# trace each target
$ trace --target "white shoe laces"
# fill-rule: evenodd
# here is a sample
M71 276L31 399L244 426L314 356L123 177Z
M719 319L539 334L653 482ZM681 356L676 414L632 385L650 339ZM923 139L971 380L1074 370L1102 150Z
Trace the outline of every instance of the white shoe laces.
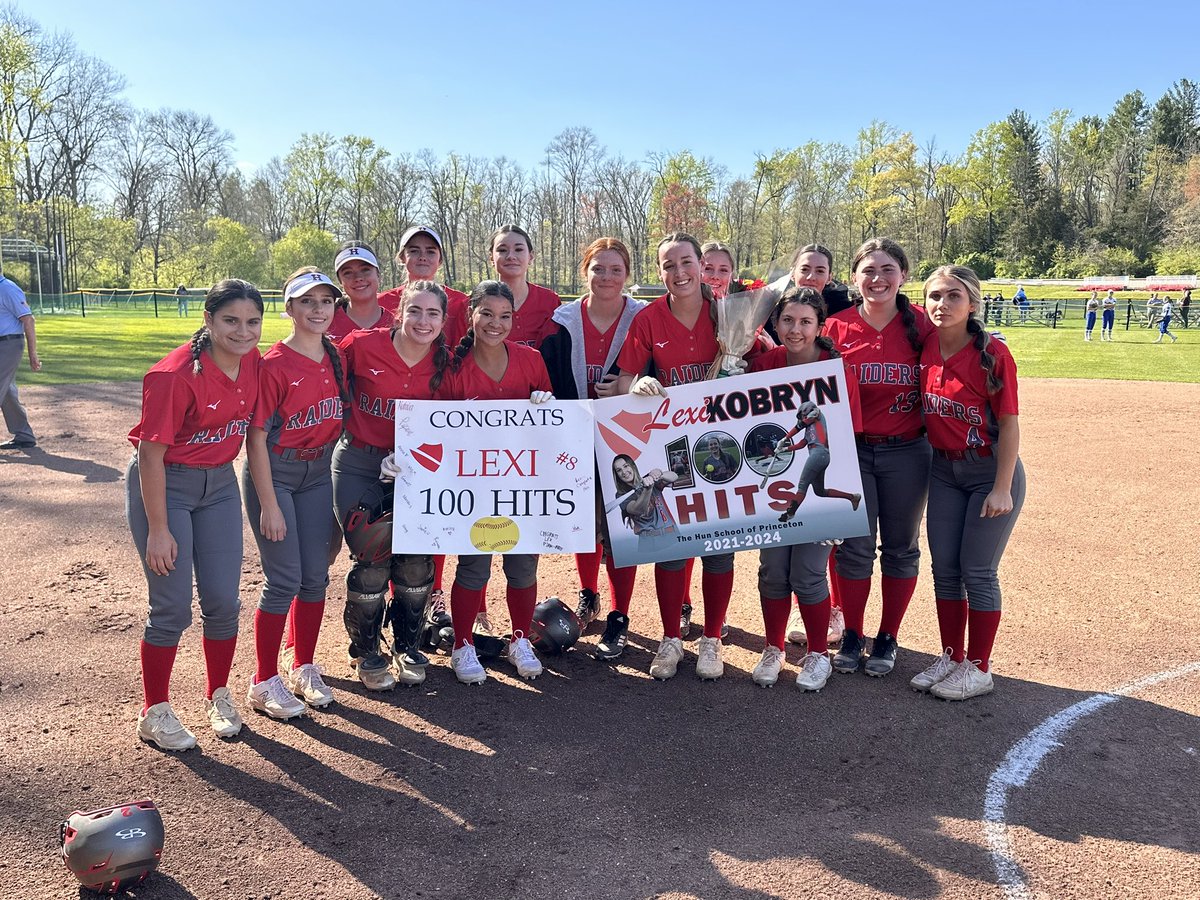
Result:
M472 670L479 668L480 666L474 646L470 644L465 644L454 653L452 661L453 668L457 671Z
M270 679L266 682L267 700L273 703L280 708L286 708L295 705L296 699L283 683L282 679L277 676Z
M675 639L664 638L655 656L654 663L664 663L676 659L681 655L679 649L675 643Z
M759 667L764 669L770 667L781 664L784 655L783 651L773 645L769 645L764 651L759 663Z
M215 694L211 701L213 709L222 718L231 723L239 721L240 717L232 701L232 696L226 692L219 695Z
M510 647L510 655L519 667L534 668L538 666L538 661L531 643L527 638L519 637L514 639Z
M313 693L324 695L328 694L329 690L322 677L323 671L318 665L309 663L301 666L294 671L293 682L298 689L306 694Z

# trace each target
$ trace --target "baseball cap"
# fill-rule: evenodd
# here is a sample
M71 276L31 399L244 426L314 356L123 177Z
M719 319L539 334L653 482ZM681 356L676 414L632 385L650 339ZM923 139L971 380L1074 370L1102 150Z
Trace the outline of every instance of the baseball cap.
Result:
M316 286L321 285L327 285L333 290L335 298L339 298L343 295L341 291L325 274L318 272L302 274L293 279L285 286L284 295L285 302L296 297L300 297Z
M435 230L428 226L420 225L416 225L407 229L402 236L400 242L400 247L404 248L412 238L419 234L425 234L432 238L438 246L439 251L444 255L444 248L440 236Z
M378 270L380 268L376 257L371 251L363 247L352 247L341 250L336 256L334 269L336 274L340 271L341 267L351 260L360 260L369 264Z

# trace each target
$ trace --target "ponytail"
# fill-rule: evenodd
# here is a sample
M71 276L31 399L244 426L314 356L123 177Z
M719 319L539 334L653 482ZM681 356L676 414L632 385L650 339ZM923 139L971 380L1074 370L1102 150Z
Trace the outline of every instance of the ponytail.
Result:
M435 395L442 383L447 368L450 364L451 359L449 349L446 343L444 333L438 335L432 361L435 369L434 375L430 378L430 390Z
M193 363L193 374L198 375L202 373L201 353L211 347L211 335L206 324L198 329L193 335L190 342L191 356Z
M986 374L986 386L989 394L996 394L1003 386L1003 382L995 373L995 357L988 349L992 340L991 336L983 327L978 318L973 315L967 320L967 333L973 337L973 343L980 356L980 364Z
M352 400L346 384L346 379L340 355L337 347L327 333L323 333L321 337L322 345L329 359L338 389L339 396L343 403L343 421L347 416Z

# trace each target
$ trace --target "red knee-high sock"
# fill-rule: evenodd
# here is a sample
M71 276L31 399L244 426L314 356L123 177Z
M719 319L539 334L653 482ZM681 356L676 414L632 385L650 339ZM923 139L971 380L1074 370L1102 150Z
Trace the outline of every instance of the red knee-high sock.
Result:
M902 621L916 586L917 577L901 578L883 575L881 580L882 594L882 614L880 631L889 633L894 636L898 635Z
M169 701L169 682L177 652L177 646L164 647L150 644L143 640L140 644L140 657L144 696L143 714L149 707L159 703Z
M594 593L598 591L598 577L603 551L598 545L593 552L575 554L575 561L581 588L585 590L589 590Z
M450 609L456 649L467 643L473 644L473 628L475 619L479 611L482 598L486 592L486 586L477 590L469 590L455 580L451 587Z
M295 613L299 602L298 598L294 598L289 608L287 615L287 623L285 641L284 646L289 649L295 648L296 634Z
M702 572L702 596L704 611L704 636L710 638L720 638L720 633L728 611L734 578L734 572L732 571L719 573Z
M836 546L828 558L828 572L830 588L830 599L832 608L841 608L840 595L840 582L835 563Z
M760 592L760 604L763 614L765 638L769 645L773 645L780 649L784 649L788 618L790 614L790 598L770 598Z
M799 604L799 609L806 630L808 651L818 653L826 653L828 649L828 633L831 610L831 599L827 597L817 604Z
M871 578L861 579L851 579L844 576L839 576L838 581L842 606L846 628L854 630L861 636L863 632L863 624L865 609L871 591Z
M216 689L227 685L236 647L237 635L220 641L204 637L202 643L206 669L207 695L209 700Z
M287 619L287 614L275 614L256 609L254 619L254 635L256 667L255 683L263 682L278 674L278 654Z
M950 651L951 659L955 662L962 662L965 650L965 640L968 616L968 602L964 599L936 599L936 609L942 649Z
M654 572L655 586L665 638L680 638L680 618L685 588L686 568L675 571L666 570L656 564Z
M692 605L691 589L695 562L695 558L691 558L686 561L684 570L685 574L684 589L684 597L683 601L685 604Z
M514 638L518 636L528 637L533 614L537 601L537 581L533 585L523 588L518 588L508 585L506 589L506 600L509 612Z
M611 601L612 609L618 611L627 616L630 610L637 574L637 566L631 566L618 568L613 566L611 559L606 559L606 570L608 575L611 594Z
M969 641L966 658L977 663L979 669L984 672L988 672L990 668L990 659L1001 616L1001 610L989 611L970 610L968 617L968 629Z
M296 634L295 645L294 667L312 663L323 618L325 600L311 602L299 601L293 604L293 621Z
M443 576L446 559L446 555L433 555L434 567L434 579L432 591L443 590Z

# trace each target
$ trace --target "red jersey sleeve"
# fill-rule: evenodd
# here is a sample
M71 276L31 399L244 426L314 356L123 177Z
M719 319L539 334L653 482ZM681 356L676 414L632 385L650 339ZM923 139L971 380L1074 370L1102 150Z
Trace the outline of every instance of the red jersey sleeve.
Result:
M639 375L647 371L652 358L653 342L651 317L644 315L645 309L634 318L618 356L618 366L621 371Z

